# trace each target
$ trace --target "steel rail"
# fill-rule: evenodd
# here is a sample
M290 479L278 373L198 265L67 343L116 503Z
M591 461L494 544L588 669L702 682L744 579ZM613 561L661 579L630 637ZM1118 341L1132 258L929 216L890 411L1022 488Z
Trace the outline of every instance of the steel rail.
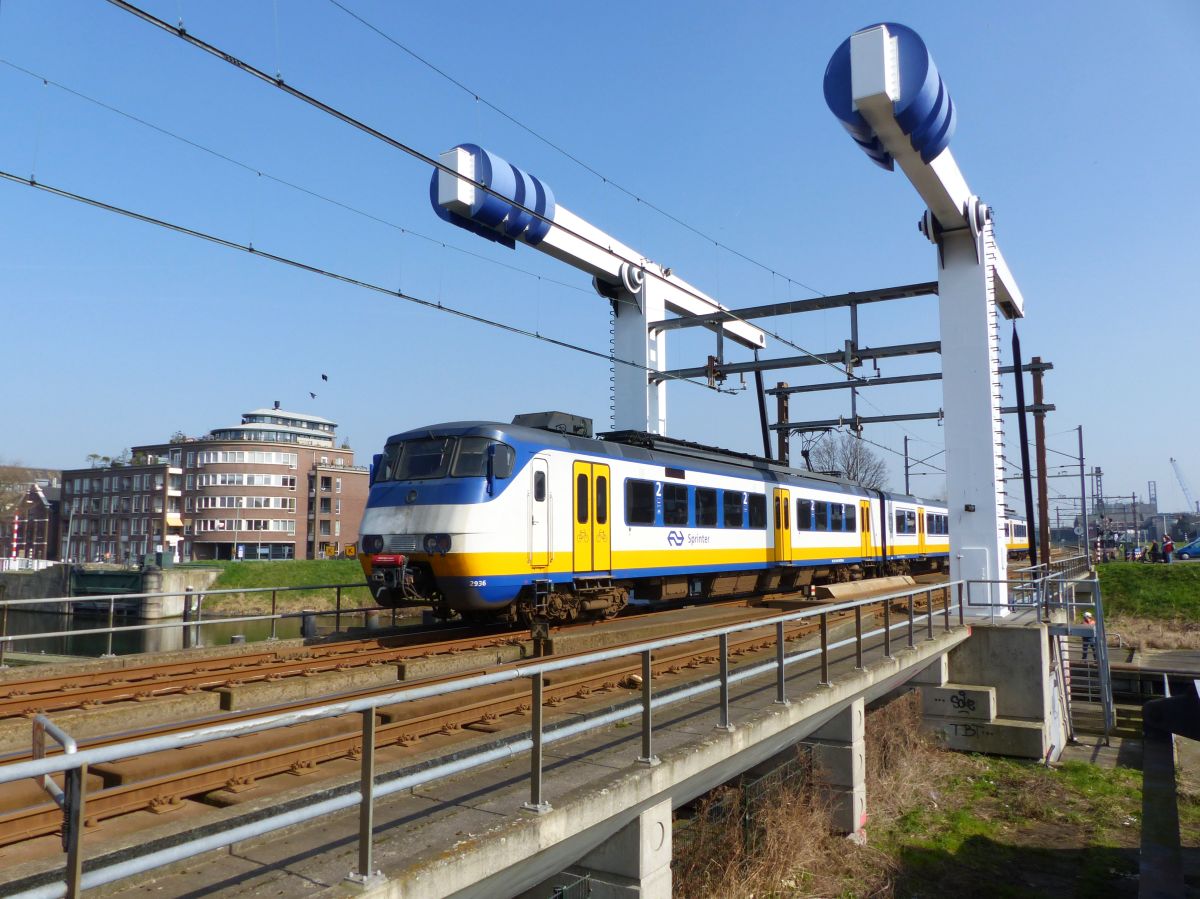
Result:
M362 790L350 790L343 794L315 804L305 805L244 825L212 834L189 843L176 845L84 873L79 883L80 888L89 889L287 827L308 822L362 804ZM377 778L371 793L377 798L408 790L465 771L530 752L536 746L533 734L516 738L485 751L412 772ZM642 702L636 701L600 715L546 729L537 742L544 745L560 741L603 726L643 714ZM722 678L710 678L692 685L665 691L651 698L652 709L662 708L722 688ZM67 883L60 881L15 894L14 899L56 899L66 894ZM723 687L769 672L778 664L777 659L731 671ZM820 648L789 654L781 660L785 666L821 655ZM844 648L859 640L857 636L829 643L826 651ZM797 613L772 619L772 623L814 616L820 612ZM885 602L903 595L878 597L856 603ZM870 638L887 632L880 627L863 635ZM891 628L906 627L902 621ZM624 654L632 654L638 650L630 649Z

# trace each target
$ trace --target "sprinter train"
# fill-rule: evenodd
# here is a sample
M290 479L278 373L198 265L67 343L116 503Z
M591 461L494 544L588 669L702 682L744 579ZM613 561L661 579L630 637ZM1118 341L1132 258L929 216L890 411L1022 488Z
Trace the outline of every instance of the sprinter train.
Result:
M360 559L374 596L382 606L432 605L440 617L527 622L536 616L555 621L614 616L633 598L668 602L797 590L807 586L896 573L929 573L948 568L950 519L944 504L862 487L842 479L790 469L761 458L639 432L619 432L592 439L589 421L558 412L515 417L513 424L460 421L395 434L372 465L370 494L360 529ZM1003 524L1010 554L1028 551L1026 523L1012 518Z

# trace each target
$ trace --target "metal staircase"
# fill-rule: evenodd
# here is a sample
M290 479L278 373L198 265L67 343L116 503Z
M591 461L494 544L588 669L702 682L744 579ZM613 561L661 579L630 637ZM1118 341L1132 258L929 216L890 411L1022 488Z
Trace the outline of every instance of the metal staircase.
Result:
M1115 726L1115 718L1103 608L1098 582L1094 574L1086 583L1086 591L1078 591L1074 585L1066 593L1062 606L1066 613L1066 622L1050 624L1049 631L1063 689L1066 716L1070 738L1075 739L1078 733L1094 733L1108 738ZM1092 611L1095 616L1095 626L1087 626L1080 623L1083 611Z

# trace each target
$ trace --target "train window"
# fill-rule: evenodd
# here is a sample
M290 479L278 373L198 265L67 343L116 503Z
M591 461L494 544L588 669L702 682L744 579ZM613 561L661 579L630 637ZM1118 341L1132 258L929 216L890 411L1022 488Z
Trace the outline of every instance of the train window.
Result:
M829 530L829 502L819 501L815 503L815 530L820 531L825 531Z
M849 532L857 532L857 506L853 505L845 505L845 530Z
M451 472L453 477L482 477L486 475L488 450L489 445L495 445L496 449L494 458L493 469L496 478L501 479L511 477L515 453L512 448L502 443L481 437L466 437L460 439L458 450Z
M830 503L830 530L839 532L844 530L844 505L840 503Z
M608 523L608 484L607 477L599 474L596 478L596 524L601 525Z
M664 507L663 514L663 521L665 525L687 525L689 518L688 489L685 485L665 484L663 488Z
M766 529L766 500L764 494L751 494L749 497L749 525L751 528ZM785 514L785 527L787 524Z
M796 505L796 529L805 531L813 529L813 500L799 499Z
M723 494L723 526L729 528L739 528L744 527L745 494L737 491L725 490Z
M589 481L587 473L581 473L577 475L576 494L576 510L577 522L581 524L586 524L589 520L589 513L588 509L589 501Z
M917 533L916 518L916 512L911 510L905 511L905 533L913 534Z
M1013 536L1017 538L1025 538L1028 536L1027 525L1023 524L1014 524L1013 529L1014 533Z
M376 481L386 481L394 479L396 470L404 451L404 443L395 443L386 446L379 470L376 475Z
M397 480L442 478L446 476L449 466L451 453L455 442L454 438L429 438L406 441L393 479Z
M717 511L717 493L715 489L701 488L695 488L696 527L716 527L718 518Z
M544 502L546 498L546 476L545 472L539 470L534 472L534 500L537 502Z
M655 524L655 491L653 482L629 479L625 483L625 495L626 523L631 525L638 524Z

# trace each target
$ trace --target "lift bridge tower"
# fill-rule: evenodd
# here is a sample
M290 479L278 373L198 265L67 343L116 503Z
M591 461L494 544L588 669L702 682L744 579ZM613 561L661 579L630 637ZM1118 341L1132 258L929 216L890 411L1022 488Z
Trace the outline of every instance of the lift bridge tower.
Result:
M1023 317L1024 300L994 240L991 210L969 188L948 147L956 124L956 110L931 55L919 35L905 26L884 22L855 32L836 49L823 77L826 103L863 152L876 164L891 172L898 164L927 207L918 227L937 252L947 486L951 541L951 578L972 581L971 599L994 605L977 611L987 613L1006 601L1007 554L1003 528L1004 495L999 332L998 317Z

